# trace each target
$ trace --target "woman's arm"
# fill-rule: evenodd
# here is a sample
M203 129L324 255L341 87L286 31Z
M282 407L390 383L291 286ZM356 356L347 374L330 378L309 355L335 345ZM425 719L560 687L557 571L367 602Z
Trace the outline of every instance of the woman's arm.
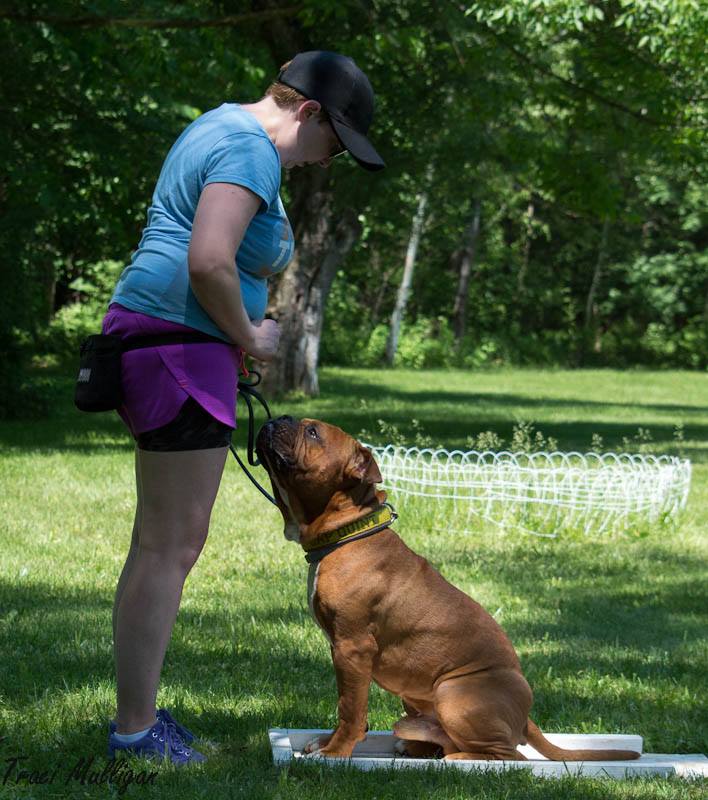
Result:
M277 349L279 334L277 323L271 319L256 325L252 324L247 315L241 297L240 283L235 266L235 255L251 220L258 210L261 202L260 197L245 187L226 183L214 183L206 186L201 193L195 215L188 255L190 285L198 301L220 329L255 358L266 361L273 357Z

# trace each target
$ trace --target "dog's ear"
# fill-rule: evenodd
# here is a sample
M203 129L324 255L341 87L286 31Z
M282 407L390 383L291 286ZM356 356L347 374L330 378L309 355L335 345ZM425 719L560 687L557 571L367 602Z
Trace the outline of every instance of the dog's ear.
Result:
M358 448L350 462L348 472L353 479L363 483L377 484L382 482L382 477L371 450L359 444Z

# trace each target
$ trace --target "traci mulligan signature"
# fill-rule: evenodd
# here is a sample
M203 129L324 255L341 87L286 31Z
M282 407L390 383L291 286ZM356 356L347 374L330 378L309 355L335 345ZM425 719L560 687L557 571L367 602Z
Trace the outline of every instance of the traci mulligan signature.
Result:
M112 785L122 795L130 785L154 785L158 772L154 771L138 771L131 769L127 761L119 760L102 762L93 756L81 756L73 762L69 759L66 763L56 764L46 768L28 767L29 756L20 753L5 755L0 761L0 786L17 785L67 785L71 784L90 785Z

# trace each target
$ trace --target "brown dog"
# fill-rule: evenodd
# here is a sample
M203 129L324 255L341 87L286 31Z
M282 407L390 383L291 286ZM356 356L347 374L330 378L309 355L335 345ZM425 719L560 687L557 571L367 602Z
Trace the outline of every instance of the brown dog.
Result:
M442 753L446 759L524 760L516 745L528 743L550 760L622 760L639 758L637 752L614 750L565 750L552 745L528 717L533 695L522 673L518 658L505 632L481 606L445 580L425 559L412 552L387 523L391 515L384 506L385 493L374 488L382 479L371 452L340 429L317 420L282 417L263 426L257 440L257 452L271 478L275 498L284 518L286 538L300 542L311 562L308 587L311 612L330 641L338 688L338 727L332 735L311 742L307 749L328 756L350 757L355 744L365 738L370 681L401 697L406 713L392 729L406 743L398 750L417 757Z

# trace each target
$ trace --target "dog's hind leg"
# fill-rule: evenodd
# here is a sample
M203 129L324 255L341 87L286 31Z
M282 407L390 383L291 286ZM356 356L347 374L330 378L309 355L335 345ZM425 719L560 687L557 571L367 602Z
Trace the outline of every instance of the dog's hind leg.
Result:
M518 744L525 743L526 720L532 701L531 690L519 671L505 669L456 677L443 681L436 689L435 706L438 723L456 746L444 754L451 759L496 760L526 760L516 749Z

